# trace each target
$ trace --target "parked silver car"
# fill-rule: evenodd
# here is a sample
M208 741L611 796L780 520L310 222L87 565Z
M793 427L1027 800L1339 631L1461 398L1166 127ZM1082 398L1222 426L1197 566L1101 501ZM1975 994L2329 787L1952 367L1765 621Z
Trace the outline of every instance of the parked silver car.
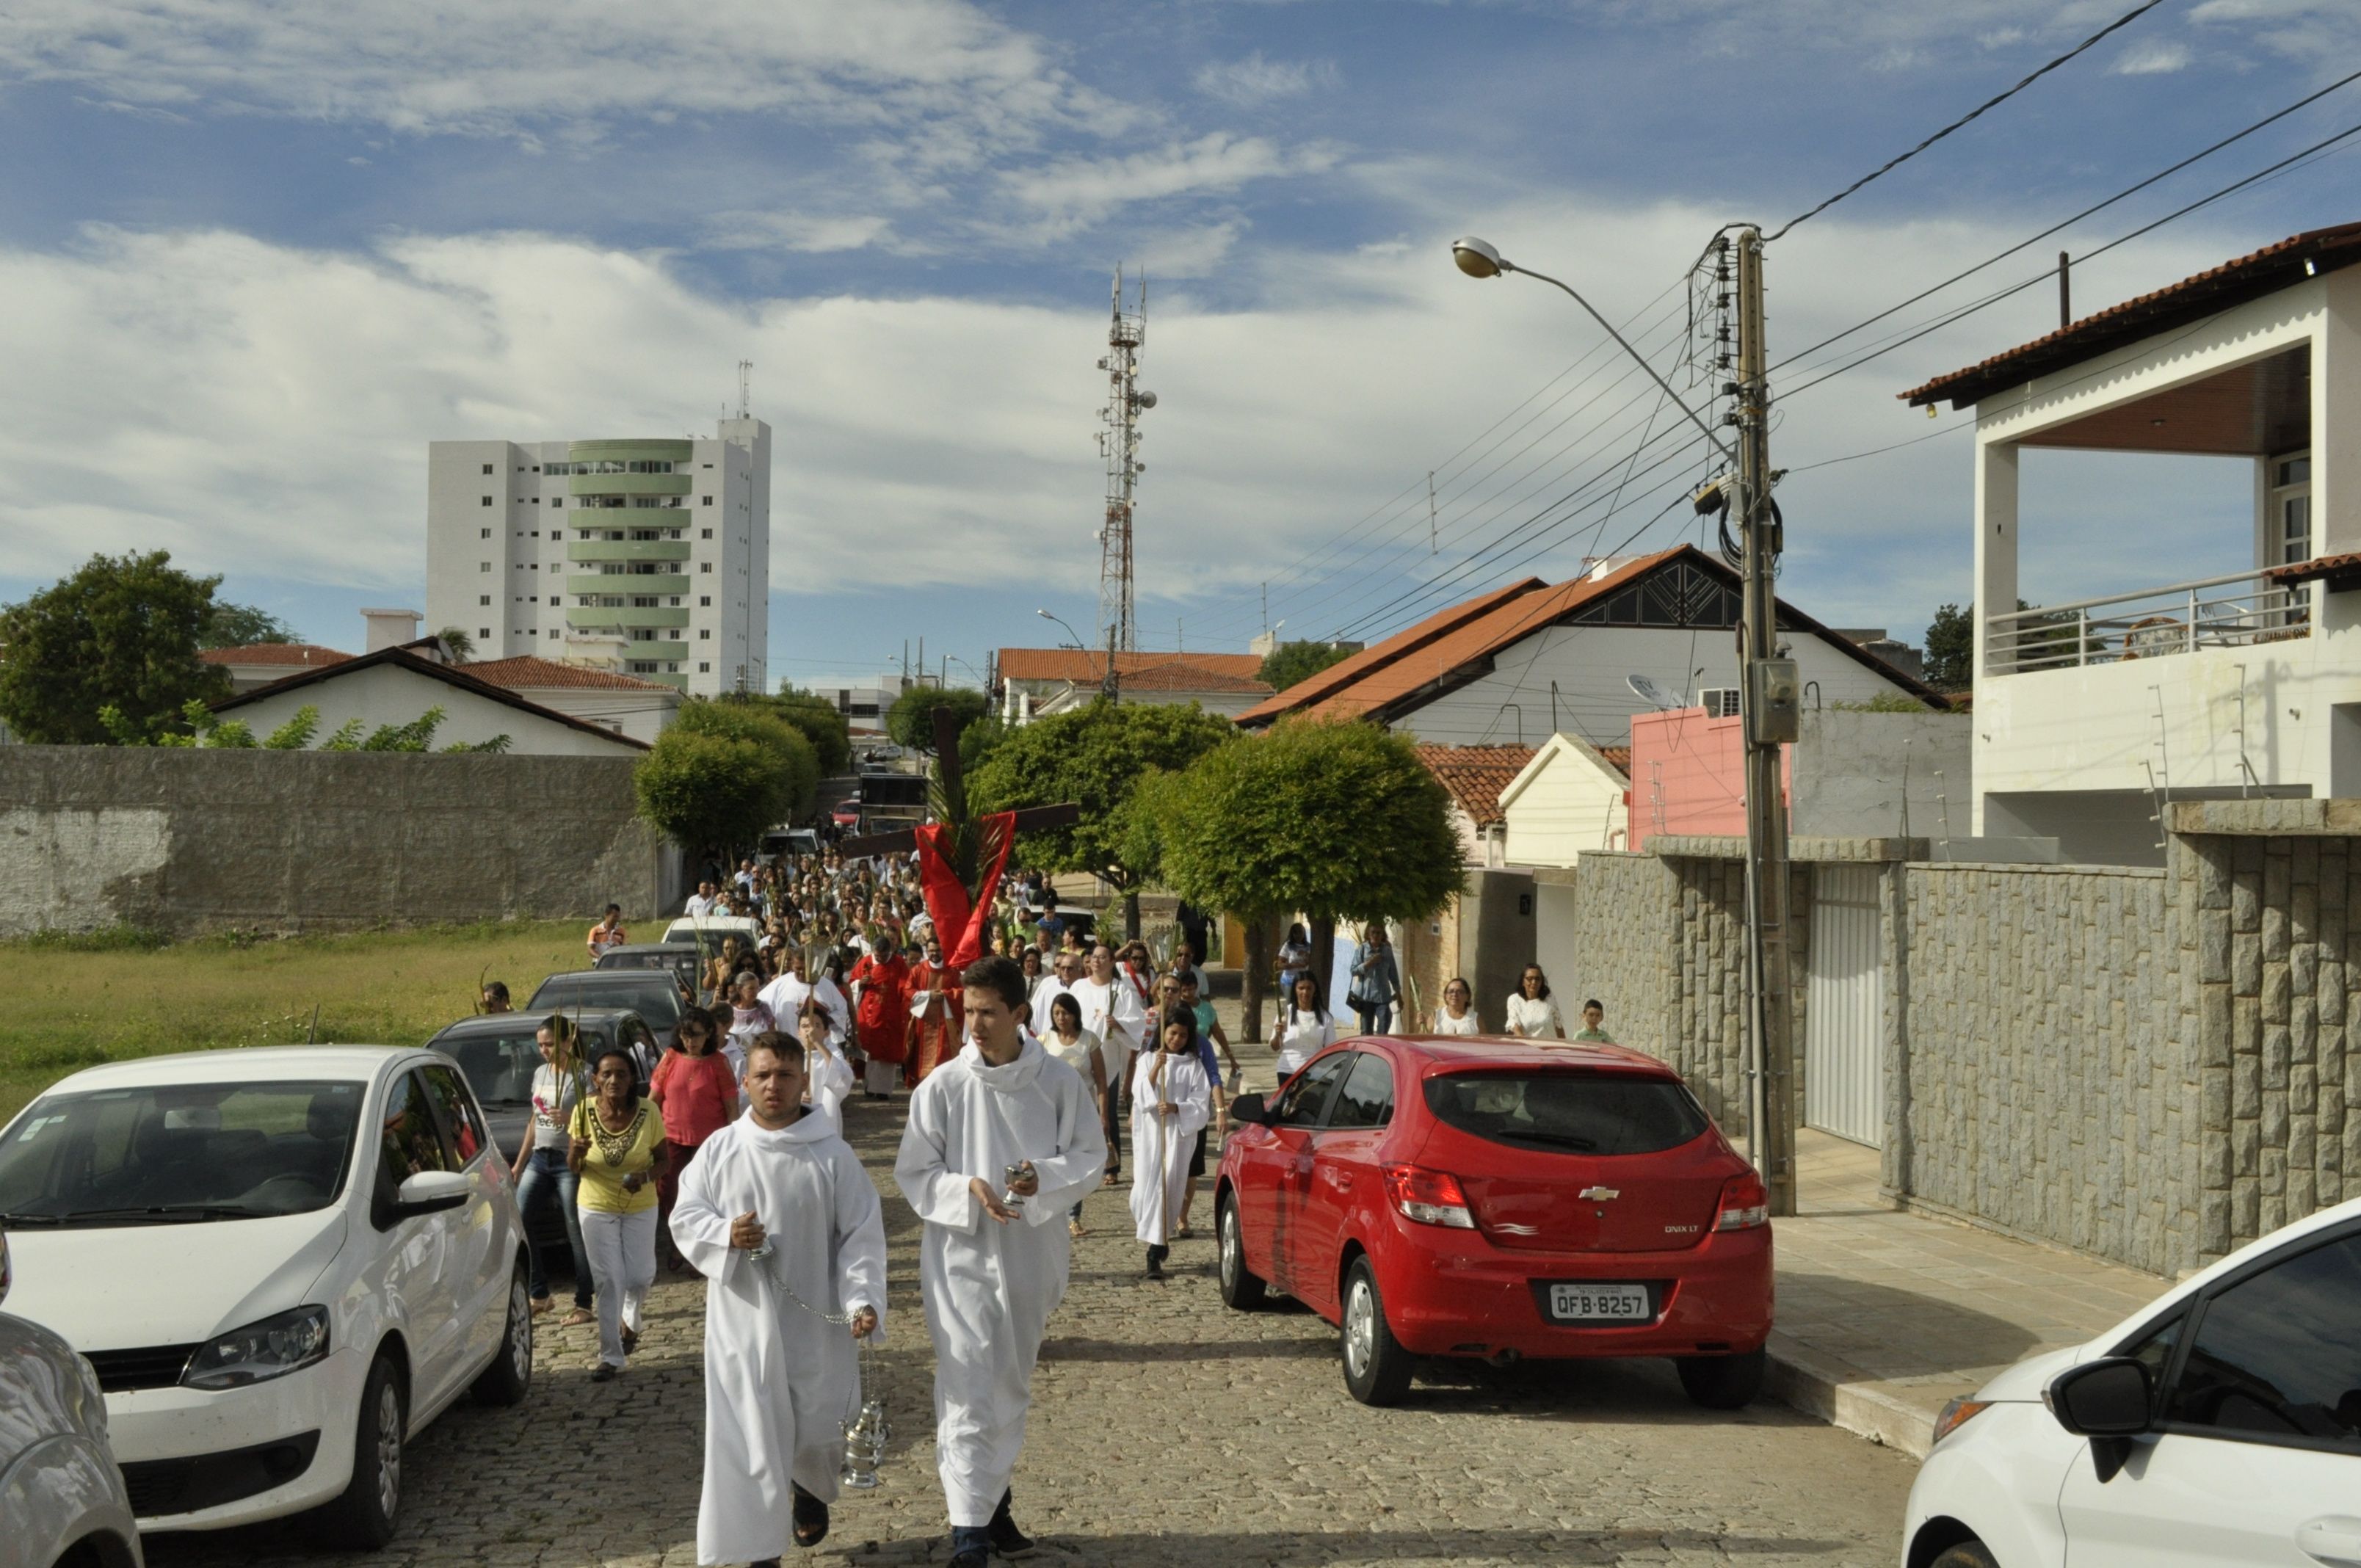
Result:
M106 1408L94 1370L64 1340L43 1327L0 1310L0 1568L53 1568L68 1563L94 1568L140 1568L144 1562L125 1485L108 1442ZM5 1302L10 1277L6 1239L0 1234L0 1302Z

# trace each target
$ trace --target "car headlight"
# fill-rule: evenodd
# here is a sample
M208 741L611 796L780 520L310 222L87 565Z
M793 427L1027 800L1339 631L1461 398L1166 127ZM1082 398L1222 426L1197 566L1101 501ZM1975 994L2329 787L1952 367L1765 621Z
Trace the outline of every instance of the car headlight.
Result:
M271 1317L223 1334L200 1348L190 1359L181 1381L184 1387L203 1389L225 1389L243 1387L279 1376L323 1360L329 1350L328 1311L324 1306L307 1306Z
M1991 1406L1991 1402L1955 1397L1947 1403L1936 1420L1933 1430L1933 1443L1938 1443Z

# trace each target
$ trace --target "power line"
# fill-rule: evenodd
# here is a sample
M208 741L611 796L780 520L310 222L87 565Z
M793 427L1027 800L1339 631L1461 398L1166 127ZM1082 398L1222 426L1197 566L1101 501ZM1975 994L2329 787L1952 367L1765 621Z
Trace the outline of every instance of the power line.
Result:
M2053 59L1999 94L1989 99L1894 159L1763 236L1765 243L1778 238L1801 223L1821 213L1914 157L2095 46L2100 41L2160 5L2163 0L2146 0L2061 56Z

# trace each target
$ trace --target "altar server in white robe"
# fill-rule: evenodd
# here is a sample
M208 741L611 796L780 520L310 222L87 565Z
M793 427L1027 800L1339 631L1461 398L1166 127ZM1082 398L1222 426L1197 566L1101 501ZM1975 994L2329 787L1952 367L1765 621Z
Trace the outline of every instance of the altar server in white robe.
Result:
M1195 1139L1211 1119L1213 1088L1196 1047L1193 1018L1177 1007L1162 1025L1159 1047L1138 1058L1132 1084L1134 1166L1130 1204L1137 1239L1148 1244L1146 1269L1148 1278L1161 1280L1176 1218L1186 1213L1185 1195Z
M961 974L970 1043L914 1090L895 1175L900 1189L923 1222L921 1292L937 1355L935 1398L939 1467L952 1530L951 1568L984 1568L991 1551L1011 1555L1032 1545L1013 1520L1010 1482L1025 1437L1031 1376L1046 1325L1067 1287L1071 1243L1064 1222L1070 1208L1097 1186L1106 1156L1104 1141L1090 1087L1019 1025L1027 986L1016 961L995 956L972 964Z
M831 1118L842 1128L842 1106L855 1081L852 1068L837 1048L829 1012L817 997L807 999L797 1032L807 1049L807 1099L810 1109Z
M773 1031L750 1044L746 1080L748 1113L710 1136L682 1177L670 1230L683 1255L708 1279L705 1341L706 1420L697 1547L699 1563L776 1563L788 1543L815 1546L827 1533L842 1452L842 1424L858 1413L857 1338L883 1335L886 1248L878 1191L831 1119L805 1111L806 1054L791 1037ZM850 1324L829 1321L821 1313L851 1314Z

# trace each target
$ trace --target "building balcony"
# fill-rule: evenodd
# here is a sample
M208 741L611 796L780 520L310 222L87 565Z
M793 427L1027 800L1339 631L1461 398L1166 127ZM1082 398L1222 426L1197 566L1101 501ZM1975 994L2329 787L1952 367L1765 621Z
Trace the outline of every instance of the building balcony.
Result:
M622 657L627 661L680 661L689 657L686 642L673 641L629 641L622 647Z
M2216 648L2246 649L2308 637L2312 631L2310 589L2301 584L2290 585L2268 570L2205 578L2166 587L1993 615L1986 619L1983 667L1987 675L2006 675L2174 656Z
M689 578L684 574L659 572L655 573L607 573L570 575L567 579L566 592L573 595L620 596L685 596L689 590Z
M582 629L684 628L688 624L689 611L685 608L620 607L592 607L568 606L564 609L568 627Z
M642 562L685 562L691 556L691 543L686 540L595 540L588 541L576 540L566 543L567 559L573 563Z
M615 495L632 497L676 496L688 494L695 485L695 475L687 473L614 473L568 476L569 493L576 497Z
M574 462L620 462L647 461L681 463L694 458L694 442L687 439L647 438L582 441L568 443L568 460Z

